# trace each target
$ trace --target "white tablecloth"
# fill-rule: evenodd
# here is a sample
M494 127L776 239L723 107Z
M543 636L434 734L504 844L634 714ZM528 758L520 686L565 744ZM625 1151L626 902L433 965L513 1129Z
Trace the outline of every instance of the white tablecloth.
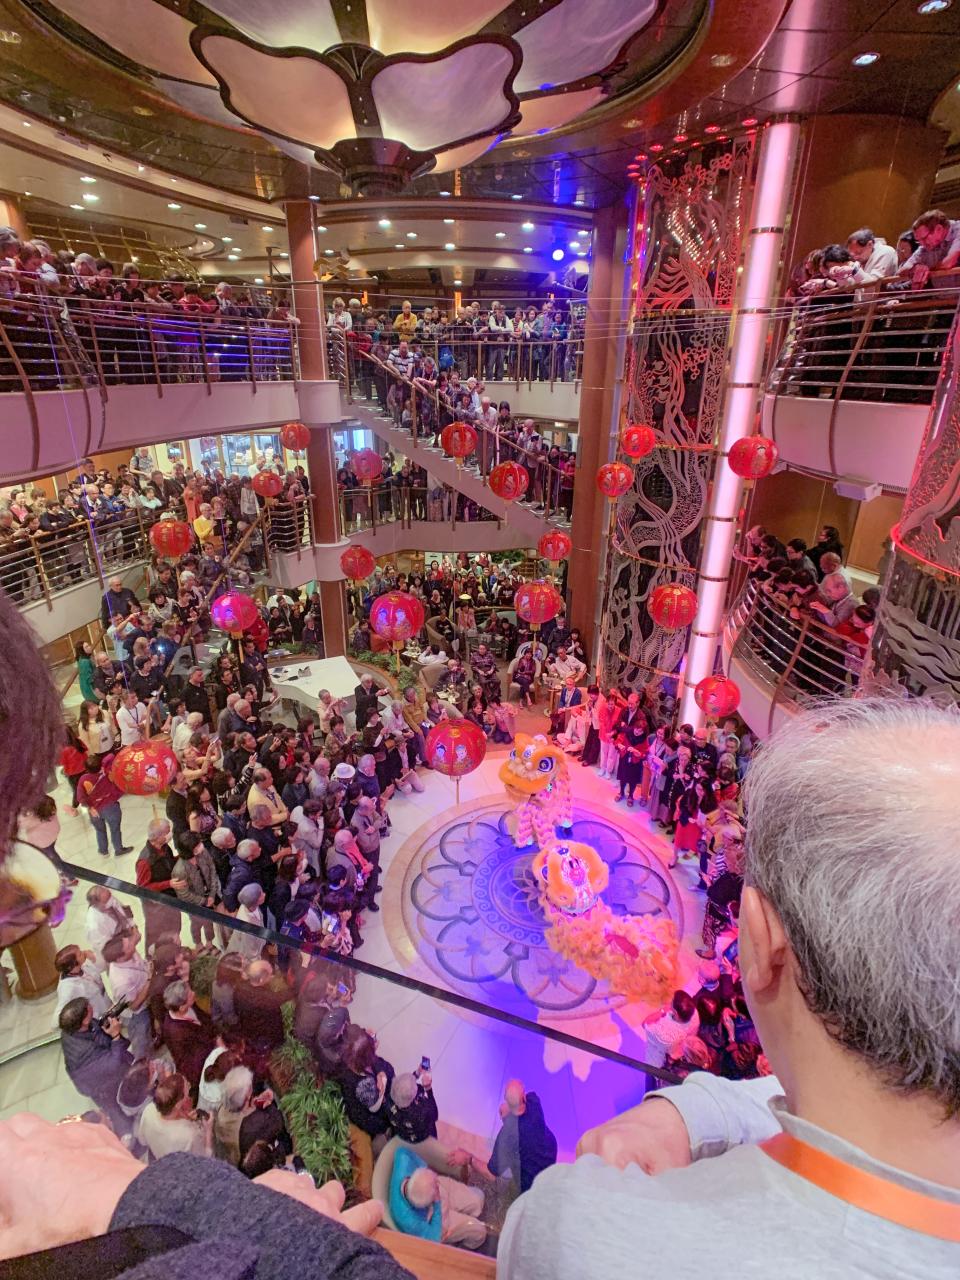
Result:
M305 660L294 655L279 668L270 667L270 674L273 685L281 697L299 702L310 710L316 710L320 689L327 689L335 699L344 700L344 707L352 709L354 691L360 679L346 658L341 656L323 659ZM309 669L307 674L297 675L301 669ZM289 676L298 676L294 681Z

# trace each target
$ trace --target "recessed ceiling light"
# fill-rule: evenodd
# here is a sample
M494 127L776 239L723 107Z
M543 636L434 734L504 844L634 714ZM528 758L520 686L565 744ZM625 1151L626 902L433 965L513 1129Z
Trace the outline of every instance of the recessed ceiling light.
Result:
M141 173L145 171L145 166L142 164L138 164L137 167L137 171Z
M879 53L872 51L868 51L857 55L851 60L853 65L857 67L863 67L871 65L877 61L880 57Z
M455 286L462 286L463 281L459 278L453 280L454 287Z
M562 261L565 255L564 251L561 247L557 247L552 251L551 256L554 261Z
M952 0L924 0L917 6L917 12L922 15L926 15L941 12L950 7Z
M89 203L93 203L99 201L99 196L91 192L84 192L82 195L82 200Z
M521 224L521 228L525 231L529 232L535 230L535 224L530 221L526 221Z
M406 234L407 239L413 240L418 238L418 234L412 231L408 231Z
M83 210L84 206L80 204L75 203L70 205L70 208L74 210Z
M151 108L141 105L135 105L132 109L134 113L140 116L147 117L153 116L154 112Z
M582 199L575 199L572 204L576 207L585 207L586 201Z
M641 119L632 116L631 118L623 122L623 127L628 129L633 128L639 128L643 123Z
M275 229L270 225L262 225L261 229L265 232L271 232Z
M329 248L324 250L325 255L329 256L333 255L334 251L334 250Z
M720 130L720 126L715 124L706 125L704 130L706 134L717 134Z
M579 229L576 233L577 236L582 237L587 236L590 232L586 229Z
M309 195L308 199L314 202L318 202L320 199L319 195Z
M718 53L710 56L710 64L715 67L726 67L734 64L736 60L735 55L731 54Z
M662 152L664 148L663 144L656 143L650 145L650 151L656 153Z
M438 194L442 197L449 197L452 193L448 190L441 190Z
M381 218L378 223L379 227L384 228L388 228L392 225L390 219L386 218Z
M194 224L195 229L201 230L205 230L207 228L207 224L202 222L198 222Z
M675 143L685 143L688 139L688 135L679 133L672 138Z
M320 233L324 233L327 231L327 227L323 225L316 225L316 231Z
M134 263L138 263L139 261L139 256L137 255L132 255L131 259Z
M401 250L405 249L406 246L402 243L399 243L394 245L396 250Z
M22 127L28 128L31 127L31 122L27 121L22 121Z
M261 277L254 277L254 283L258 285L262 285L264 283L264 279Z
M171 177L170 180L171 184L176 185L178 181L175 177Z
M444 244L444 250L451 251L455 250L456 246L454 243L448 242Z
M224 235L222 239L224 243L232 243L233 237Z
M279 254L281 258L285 259L289 258L289 253L285 251L284 251Z
M747 117L742 120L741 123L744 127L752 127L758 124L758 119L754 117Z
M227 255L228 261L235 261L239 259L239 255L235 253L231 253Z
M81 175L80 180L83 183L88 184L92 184L96 183L97 179L95 177L88 175Z
M511 199L515 201L519 201L523 199L522 194L515 193L511 195Z
M502 239L506 237L506 233L501 231L495 233L495 238Z
M172 210L178 210L182 208L182 204L175 202L168 202L167 207Z
M452 218L444 218L442 222L446 225L453 225L455 220Z
M530 246L524 246L522 251L526 254L532 253L534 249Z
M28 197L32 195L32 191L24 191L23 193L25 197Z
M581 248L580 241L574 240L569 242L569 248L575 251Z

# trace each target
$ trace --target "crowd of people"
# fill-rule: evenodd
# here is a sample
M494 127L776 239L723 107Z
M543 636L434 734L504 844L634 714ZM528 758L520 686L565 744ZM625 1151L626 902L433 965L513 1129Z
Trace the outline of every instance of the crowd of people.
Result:
M431 477L427 469L387 448L383 455L383 473L374 485L363 484L353 469L353 455L346 455L336 471L341 510L341 527L345 531L391 521L426 521L435 523L491 521L498 517L464 493Z
M751 642L760 646L765 661L782 675L794 661L788 677L799 689L812 695L842 694L858 685L874 630L881 594L879 587L866 587L858 599L843 560L844 549L837 527L826 525L821 529L817 541L809 547L803 538L792 538L785 543L758 524L746 531L744 548L737 556L749 566L748 576L757 593L757 613L750 630ZM795 662L792 657L799 644Z
M354 299L334 298L326 323L332 338L334 359L341 362L345 355L336 342L342 336L346 343L345 356L361 385L368 385L369 375L360 354L405 343L415 358L429 358L440 372L458 372L463 379L471 375L489 380L568 381L580 378L585 307L549 299L537 304L512 307L510 315L505 304L495 300L486 305L477 300L450 311L428 305L417 315L410 301L403 301L398 314L391 319L389 312Z
M43 240L23 241L9 226L0 228L0 317L11 346L32 388L75 385L213 380L287 380L295 375L294 325L287 301L280 294L270 300L222 280L213 287L174 271L162 279L143 279L136 261L125 262L121 267L96 254L53 249ZM16 363L5 348L0 355L0 390L19 390L23 388Z

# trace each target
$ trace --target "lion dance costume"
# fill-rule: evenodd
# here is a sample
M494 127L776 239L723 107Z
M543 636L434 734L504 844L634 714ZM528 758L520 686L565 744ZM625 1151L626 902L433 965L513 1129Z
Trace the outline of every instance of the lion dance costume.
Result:
M535 840L541 846L555 837L557 826L568 829L573 822L571 790L565 753L542 735L532 736L518 733L510 755L499 771L499 777L511 798L520 802L517 814L518 821L515 842L521 848Z

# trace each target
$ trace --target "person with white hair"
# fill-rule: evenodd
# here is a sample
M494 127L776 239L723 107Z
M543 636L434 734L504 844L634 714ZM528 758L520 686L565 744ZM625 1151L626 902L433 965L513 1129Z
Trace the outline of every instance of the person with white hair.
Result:
M249 1068L241 1065L233 1067L224 1077L221 1088L221 1102L213 1121L213 1154L236 1167L240 1165L239 1132L243 1119L252 1110L253 1074Z
M390 1085L390 1100L388 1108L391 1130L406 1143L416 1144L437 1136L438 1107L432 1089L432 1076L429 1071L419 1070L416 1074L408 1072L396 1075Z
M240 888L237 895L239 906L235 918L241 922L263 928L265 923L262 907L266 897L262 886L254 880ZM266 944L263 938L242 930L232 929L227 950L238 952L250 962L259 958ZM255 841L243 841L238 849L238 854L244 845L255 844Z
M170 1154L184 1152L197 1155L211 1154L210 1124L198 1118L192 1107L189 1083L181 1073L173 1073L158 1082L153 1091L153 1099L146 1106L138 1119L136 1134L138 1141L147 1149L154 1161Z
M579 1161L547 1170L508 1213L498 1253L498 1273L511 1280L544 1275L585 1280L624 1272L641 1253L677 1279L703 1277L703 1259L729 1247L741 1274L794 1278L914 1276L944 1280L960 1272L960 1002L959 879L956 874L955 800L960 784L960 714L921 699L838 700L794 715L754 756L745 785L747 812L745 883L740 913L739 958L745 997L775 1079L735 1084L699 1073L583 1137Z
M205 723L201 712L190 712L183 723L177 727L171 746L178 760L182 763L184 753L194 735L202 731Z
M479 1249L487 1238L487 1228L482 1219L484 1208L484 1195L479 1188L469 1187L451 1178L439 1175L425 1164L421 1163L401 1181L400 1193L428 1228L440 1219L439 1239L445 1244L460 1245L469 1249Z

